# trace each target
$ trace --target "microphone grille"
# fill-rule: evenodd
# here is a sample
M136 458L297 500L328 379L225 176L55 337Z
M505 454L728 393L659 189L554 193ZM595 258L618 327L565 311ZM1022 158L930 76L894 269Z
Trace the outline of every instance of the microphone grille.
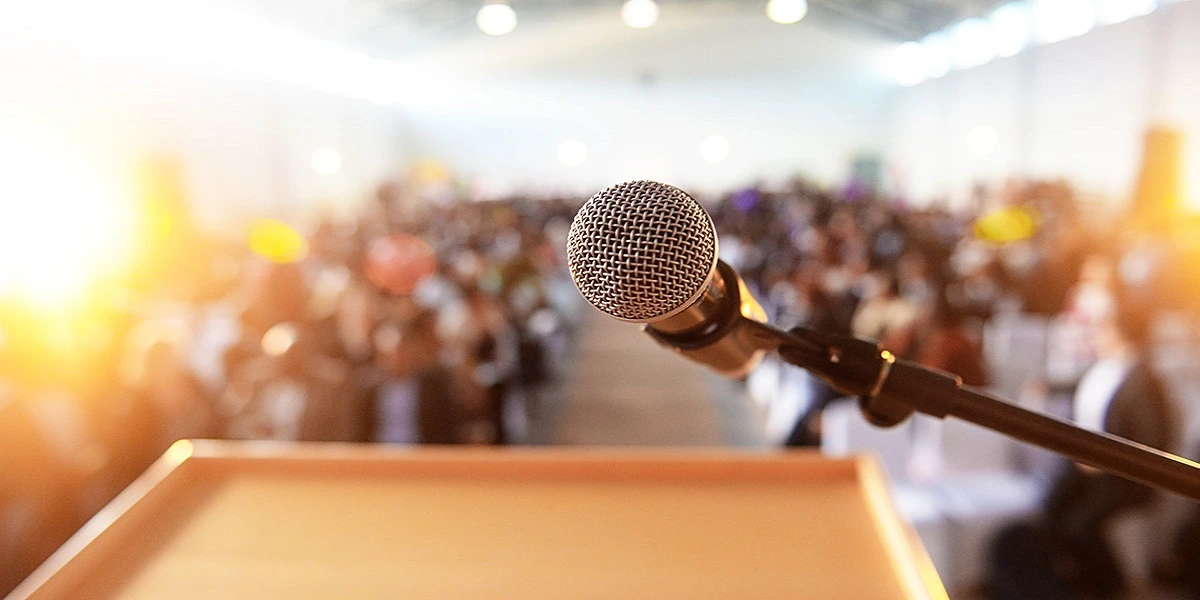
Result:
M572 277L585 299L601 311L622 320L644 322L660 319L687 305L702 292L715 266L717 258L717 238L714 224L704 209L686 193L672 186L652 181L634 181L615 185L596 194L583 205L573 220L568 236L567 259Z

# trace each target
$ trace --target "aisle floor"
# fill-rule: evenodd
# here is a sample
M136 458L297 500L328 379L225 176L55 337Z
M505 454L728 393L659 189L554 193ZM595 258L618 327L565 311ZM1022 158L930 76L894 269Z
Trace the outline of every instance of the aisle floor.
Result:
M660 347L634 324L619 322L589 307L572 364L558 396L563 404L556 411L549 442L557 444L582 445L633 445L680 446L753 445L753 436L745 433L753 430L754 413L739 397L728 397L720 380L704 369Z

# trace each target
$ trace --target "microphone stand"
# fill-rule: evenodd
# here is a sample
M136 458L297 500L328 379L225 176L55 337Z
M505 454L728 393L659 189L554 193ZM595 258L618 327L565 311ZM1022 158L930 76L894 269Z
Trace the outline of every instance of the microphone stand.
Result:
M958 376L899 359L872 341L800 328L786 332L738 314L735 328L765 349L774 349L786 363L814 372L838 392L859 398L859 406L866 419L877 426L888 427L900 424L916 411L939 418L956 417L1067 456L1081 463L1154 487L1170 491L1200 502L1200 463L1109 434L1087 430L1053 417L1023 408L992 394L963 385Z

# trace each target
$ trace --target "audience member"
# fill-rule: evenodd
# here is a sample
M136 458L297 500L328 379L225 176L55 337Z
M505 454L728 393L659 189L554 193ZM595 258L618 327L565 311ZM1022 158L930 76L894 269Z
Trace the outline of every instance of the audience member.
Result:
M1056 597L1081 596L1099 598L1115 598L1123 591L1126 581L1111 544L1111 525L1114 519L1128 512L1149 506L1157 494L1146 486L1075 463L1070 463L1052 485L1045 504L1044 521L1037 525L1019 525L1006 531L997 539L994 554L993 590L995 598L1030 598L1033 590L1021 588L1019 582L1058 581ZM1158 377L1149 365L1145 353L1149 322L1147 315L1130 310L1113 300L1100 319L1091 339L1097 360L1082 377L1074 395L1074 420L1079 426L1120 436L1155 448L1170 449L1175 441L1175 411ZM1022 572L1022 547L1027 544L1045 544L1050 559L1042 564L1026 565L1034 570Z
M211 260L180 265L171 285L144 284L120 291L96 352L72 357L81 365L64 391L60 366L51 367L52 333L35 328L17 300L0 296L0 430L0 474L15 484L0 490L0 593L80 525L93 508L123 488L177 437L194 437L458 444L510 444L528 440L526 423L547 413L538 409L582 319L581 299L565 272L565 238L578 200L517 198L483 203L454 197L449 185L425 197L417 187L388 181L356 219L321 218L309 240L308 257L274 263L240 246L206 240ZM984 326L1005 310L1039 315L1098 344L1069 350L1078 392L1077 417L1088 426L1161 447L1173 440L1165 420L1169 405L1140 348L1146 324L1121 312L1098 321L1096 288L1121 283L1131 287L1147 317L1168 267L1181 261L1168 246L1143 237L1130 242L1115 279L1083 264L1098 236L1068 187L1058 182L1014 185L1002 205L1042 219L1011 240L986 239L972 227L988 204L983 197L966 213L906 207L856 185L852 200L798 180L777 191L754 186L727 194L712 206L723 258L737 268L776 324L873 337L892 352L956 374L975 386L989 383L981 352ZM1105 545L1095 540L1115 515L1147 505L1149 490L1074 467L1060 478L1048 510L1056 525L1014 533L1054 541L1037 550L1068 557L1104 577L1069 579L1102 595L1121 581ZM767 364L776 371L755 379L779 410L770 419L776 441L790 445L820 445L820 412L837 394L805 371ZM1020 552L1005 568L1030 562L1036 552ZM76 435L65 424L80 419L93 423Z

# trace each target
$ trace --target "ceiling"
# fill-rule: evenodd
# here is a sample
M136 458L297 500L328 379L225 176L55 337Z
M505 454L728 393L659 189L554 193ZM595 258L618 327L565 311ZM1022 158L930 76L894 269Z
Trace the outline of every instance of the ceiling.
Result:
M485 36L477 30L473 19L483 0L243 0L274 20L280 20L326 39L333 39L384 58L398 58L431 51L436 48ZM810 15L801 23L810 22L850 34L890 41L915 40L964 18L983 14L1006 1L1002 0L810 0ZM619 23L617 16L621 0L509 0L519 16L520 27L543 25L585 16ZM766 22L763 10L766 0L658 0L663 14L655 28L669 26L671 18L697 14L754 15Z

